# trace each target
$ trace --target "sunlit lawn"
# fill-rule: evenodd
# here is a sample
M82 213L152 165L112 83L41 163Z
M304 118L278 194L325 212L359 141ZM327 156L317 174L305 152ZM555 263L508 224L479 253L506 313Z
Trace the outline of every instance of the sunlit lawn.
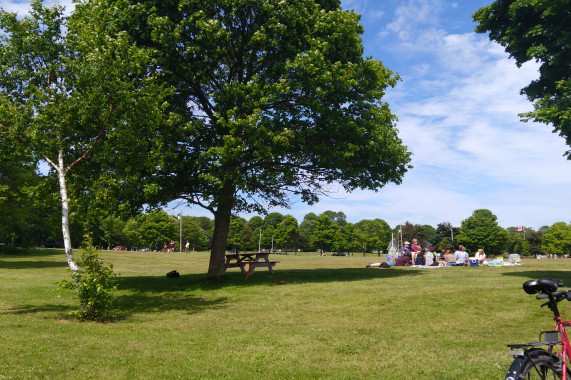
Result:
M428 270L410 268L366 269L365 264L379 260L376 256L357 255L350 257L275 255L278 262L274 276L262 267L246 280L238 268L229 270L225 279L213 282L206 279L209 257L207 253L177 253L103 252L104 259L113 263L119 285L115 300L115 312L119 319L113 323L78 323L67 314L76 303L72 291L56 292L53 283L68 278L63 252L58 250L36 250L31 252L0 256L0 379L220 379L305 379L309 378L360 379L455 379L459 378L482 379L502 378L511 360L505 344L536 340L539 330L552 328L550 311L539 308L539 301L521 291L521 284L529 278L558 277L571 286L570 260L525 260L521 267L444 268ZM571 318L571 302L561 305L563 315ZM166 278L165 274L174 268L182 275L177 279Z

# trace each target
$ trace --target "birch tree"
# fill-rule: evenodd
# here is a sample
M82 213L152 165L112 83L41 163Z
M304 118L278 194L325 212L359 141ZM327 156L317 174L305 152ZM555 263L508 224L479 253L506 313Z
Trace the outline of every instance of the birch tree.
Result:
M62 6L45 7L40 0L32 0L30 15L22 17L14 13L0 11L0 131L16 138L40 160L46 162L57 177L61 202L61 216L62 232L68 266L74 272L78 270L72 252L69 222L70 205L68 183L80 163L89 159L113 136L121 136L113 140L119 144L104 151L108 154L120 154L120 142L128 141L127 136L142 132L139 128L145 123L151 126L155 115L161 115L161 89L153 85L153 77L145 70L149 57L145 50L134 47L127 35L119 32L112 26L114 8L92 6L88 7L79 1L72 16L67 17Z

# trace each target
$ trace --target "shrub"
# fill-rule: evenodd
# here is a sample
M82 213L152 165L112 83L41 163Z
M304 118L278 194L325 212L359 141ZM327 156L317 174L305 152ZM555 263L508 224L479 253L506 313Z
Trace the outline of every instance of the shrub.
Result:
M65 288L75 290L79 301L79 309L71 313L81 321L93 321L104 322L114 319L111 309L112 303L112 291L116 290L116 277L114 273L112 264L106 266L100 256L100 252L91 246L83 251L81 259L78 263L80 268L79 272L72 272L73 281L62 281L59 285Z

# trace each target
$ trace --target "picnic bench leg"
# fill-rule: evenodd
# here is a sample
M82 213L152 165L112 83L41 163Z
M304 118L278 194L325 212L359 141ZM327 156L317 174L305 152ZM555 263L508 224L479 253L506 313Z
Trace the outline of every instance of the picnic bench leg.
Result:
M249 264L249 266L248 273L247 273L245 278L247 279L251 274L253 274L255 267L255 262L250 261Z
M267 264L267 266L271 274L274 274L273 268L271 264L270 265L270 261L268 256L264 256L264 259Z

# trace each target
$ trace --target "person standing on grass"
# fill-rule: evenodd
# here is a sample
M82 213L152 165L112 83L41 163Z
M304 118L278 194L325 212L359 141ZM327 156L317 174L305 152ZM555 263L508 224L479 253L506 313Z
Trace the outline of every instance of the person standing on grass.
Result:
M190 245L188 240L186 240L185 251L187 254L189 251L189 249Z

